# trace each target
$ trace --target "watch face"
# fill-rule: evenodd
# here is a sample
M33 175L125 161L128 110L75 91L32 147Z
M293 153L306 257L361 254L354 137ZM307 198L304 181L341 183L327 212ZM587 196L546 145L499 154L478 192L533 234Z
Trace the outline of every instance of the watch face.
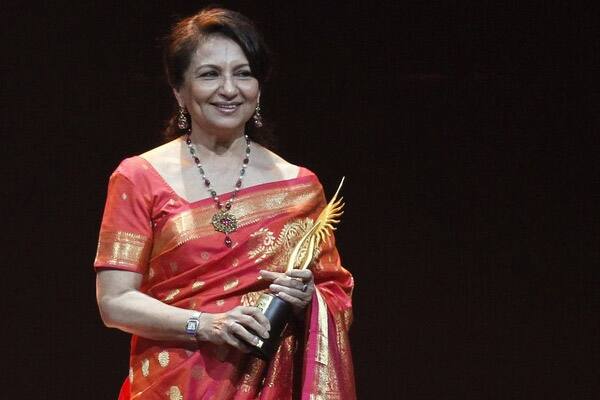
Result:
M186 332L190 334L195 334L198 326L198 321L196 320L191 320L187 322L186 327Z

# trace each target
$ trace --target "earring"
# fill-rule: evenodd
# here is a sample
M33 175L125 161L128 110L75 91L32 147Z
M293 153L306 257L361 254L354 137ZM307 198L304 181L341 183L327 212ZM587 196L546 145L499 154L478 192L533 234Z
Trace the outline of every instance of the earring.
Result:
M180 130L184 131L189 129L189 124L188 120L187 113L184 107L180 106L179 106L177 118L177 126Z
M257 105L255 111L255 112L252 118L253 118L254 124L257 128L261 128L263 126L263 122L262 117L260 114L260 103L257 103Z

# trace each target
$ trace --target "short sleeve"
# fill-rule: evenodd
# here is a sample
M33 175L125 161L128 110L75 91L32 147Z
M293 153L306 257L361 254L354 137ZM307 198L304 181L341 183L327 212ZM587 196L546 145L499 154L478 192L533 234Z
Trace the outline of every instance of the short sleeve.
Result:
M152 197L149 191L149 184L142 171L136 170L142 167L132 159L128 159L123 161L111 176L109 181L107 198L103 215L94 267L96 270L105 269L118 269L141 273L146 271L149 257L152 246L152 226L151 221Z

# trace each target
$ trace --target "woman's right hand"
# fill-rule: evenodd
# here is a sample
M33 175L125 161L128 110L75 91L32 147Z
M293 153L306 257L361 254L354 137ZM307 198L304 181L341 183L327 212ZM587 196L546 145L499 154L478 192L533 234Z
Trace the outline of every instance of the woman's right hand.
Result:
M251 307L239 306L227 312L215 314L206 313L202 313L197 334L199 340L211 342L215 344L222 344L226 343L246 353L251 352L247 344L257 345L261 338L248 331L249 328L265 339L269 337L270 324L268 320L257 307Z

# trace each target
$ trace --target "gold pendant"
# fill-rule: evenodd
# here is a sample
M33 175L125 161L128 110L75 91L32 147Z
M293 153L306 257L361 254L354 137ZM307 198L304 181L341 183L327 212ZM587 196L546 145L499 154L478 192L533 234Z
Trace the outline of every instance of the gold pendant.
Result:
M229 238L229 233L237 231L237 219L232 213L225 211L220 211L213 215L212 220L212 224L215 230L226 234L225 240L224 242L227 247L232 247L232 241L230 237Z
M215 230L219 232L224 232L222 233L228 234L237 230L237 219L232 213L225 211L220 211L213 215L212 220L212 224Z

